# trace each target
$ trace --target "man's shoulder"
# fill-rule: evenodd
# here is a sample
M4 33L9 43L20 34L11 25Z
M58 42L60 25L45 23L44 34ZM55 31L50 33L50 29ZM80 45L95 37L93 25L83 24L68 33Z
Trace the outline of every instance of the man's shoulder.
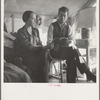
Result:
M56 20L55 22L51 23L53 25L58 24L58 22Z
M59 25L57 21L56 21L52 23L51 22L51 27L59 27Z

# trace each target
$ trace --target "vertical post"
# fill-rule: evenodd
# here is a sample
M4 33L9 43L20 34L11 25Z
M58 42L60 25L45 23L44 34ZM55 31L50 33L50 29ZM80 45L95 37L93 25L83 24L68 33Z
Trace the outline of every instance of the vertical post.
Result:
M63 71L61 59L60 61L60 69L61 79L61 83L63 83L63 72L61 71Z
M12 21L12 35L14 32L14 14L11 15Z
M87 38L86 43L86 56L87 66L90 67L89 64L89 58L90 54L89 45L89 40Z

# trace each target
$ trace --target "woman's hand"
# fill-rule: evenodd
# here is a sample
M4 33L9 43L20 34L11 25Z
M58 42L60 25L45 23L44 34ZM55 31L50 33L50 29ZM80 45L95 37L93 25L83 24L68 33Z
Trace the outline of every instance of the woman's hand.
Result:
M44 49L53 49L54 47L54 43L51 43L47 44L47 45L42 48Z

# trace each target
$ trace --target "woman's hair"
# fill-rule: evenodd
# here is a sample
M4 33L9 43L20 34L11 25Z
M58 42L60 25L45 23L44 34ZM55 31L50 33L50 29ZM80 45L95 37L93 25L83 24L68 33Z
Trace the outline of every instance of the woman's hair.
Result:
M61 12L67 12L69 15L69 9L66 7L61 7L60 9L59 7L58 14Z
M22 20L25 22L27 22L31 14L35 12L31 11L26 11L23 13Z

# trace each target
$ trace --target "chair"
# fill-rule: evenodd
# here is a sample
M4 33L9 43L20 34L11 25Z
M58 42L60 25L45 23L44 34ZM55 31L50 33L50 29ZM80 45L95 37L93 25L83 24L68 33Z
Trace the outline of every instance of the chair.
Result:
M49 50L48 53L49 56L51 60L52 62L52 60L57 61L59 62L60 70L60 75L59 73L57 78L61 81L59 82L63 83L63 63L62 65L63 60L66 60L66 47L68 47L68 44L70 41L68 41L69 40L63 37L62 38L58 39L60 38L55 38L53 41L54 45L53 49ZM68 67L67 68L66 72L67 70L66 78L67 76L67 82L77 82L75 81L76 75L76 67L73 68L73 66L71 67L72 66ZM53 77L55 77L54 74ZM55 70L55 65L54 68ZM65 42L69 42L67 43Z
M51 62L49 64L49 68L51 69L51 67L53 67L55 72L56 73L51 73L53 72L49 73L49 76L54 78L58 79L60 83L63 83L64 81L63 73L64 74L63 68L63 64L64 60L60 59L56 59L52 57L51 56L49 51L48 50L48 54L51 60ZM55 63L55 62L58 62L57 69ZM50 70L48 70L50 71L52 70Z

